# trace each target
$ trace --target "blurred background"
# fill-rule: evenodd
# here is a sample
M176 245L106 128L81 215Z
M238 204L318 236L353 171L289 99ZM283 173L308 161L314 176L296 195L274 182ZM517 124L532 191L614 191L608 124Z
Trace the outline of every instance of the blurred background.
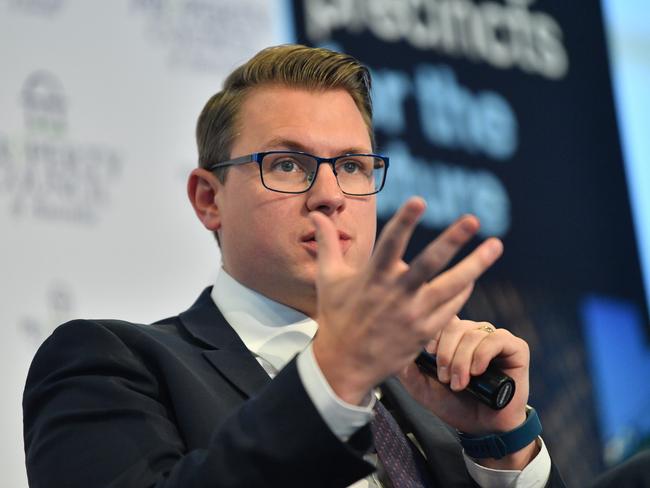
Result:
M524 337L532 346L532 403L540 412L550 452L570 486L582 486L597 474L650 445L650 332L648 317L650 289L650 10L641 0L577 2L534 0L421 0L408 2L363 0L116 0L112 2L69 0L0 0L0 298L0 357L3 398L0 409L3 486L26 487L22 441L21 398L28 367L36 349L58 324L75 317L123 319L150 322L186 309L202 289L213 281L220 263L213 237L196 222L185 195L185 179L197 160L192 130L204 102L219 89L225 75L264 46L288 42L325 46L355 55L373 70L375 121L379 151L392 157L388 184L377 200L382 224L409 195L420 194L428 201L428 210L409 250L411 255L462 213L472 212L482 220L482 236L497 235L505 241L506 254L482 280L463 314L468 318L491 321Z

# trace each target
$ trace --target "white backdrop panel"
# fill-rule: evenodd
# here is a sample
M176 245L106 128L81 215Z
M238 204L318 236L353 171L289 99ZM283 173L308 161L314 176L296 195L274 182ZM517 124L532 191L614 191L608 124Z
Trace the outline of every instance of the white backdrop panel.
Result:
M60 323L74 317L106 317L148 322L176 313L190 305L200 290L214 279L220 261L214 239L194 218L185 194L186 176L197 161L193 130L203 103L218 90L225 74L262 47L285 40L278 25L287 25L279 3L260 0L124 0L107 2L75 0L0 0L0 227L0 367L4 371L2 385L0 458L2 462L3 486L26 486L22 441L21 398L28 366L38 345Z

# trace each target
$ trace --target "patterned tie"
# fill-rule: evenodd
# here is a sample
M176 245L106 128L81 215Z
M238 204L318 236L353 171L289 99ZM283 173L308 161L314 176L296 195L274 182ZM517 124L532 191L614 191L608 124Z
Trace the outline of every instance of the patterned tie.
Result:
M390 480L395 488L413 488L432 487L433 484L428 474L421 455L401 430L398 424L381 402L377 401L374 409L375 415L371 425L371 429L377 454Z

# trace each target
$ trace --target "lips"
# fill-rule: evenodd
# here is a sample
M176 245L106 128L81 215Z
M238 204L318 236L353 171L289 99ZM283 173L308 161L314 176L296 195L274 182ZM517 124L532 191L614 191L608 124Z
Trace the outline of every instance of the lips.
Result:
M301 242L317 241L316 240L315 235L315 231L312 231L308 233L301 237ZM339 238L339 240L343 241L347 241L351 239L351 237L346 232L339 230L338 232Z
M315 236L315 231L311 231L301 237L301 241L306 248L309 253L315 257L317 255L318 245ZM338 232L339 238L339 242L341 247L341 251L345 254L349 247L351 243L351 239L350 235L343 231L339 230Z

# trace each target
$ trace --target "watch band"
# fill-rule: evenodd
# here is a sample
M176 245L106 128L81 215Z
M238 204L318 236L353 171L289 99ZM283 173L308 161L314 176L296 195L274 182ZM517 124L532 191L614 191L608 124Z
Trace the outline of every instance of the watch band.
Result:
M489 458L500 459L505 456L521 449L529 444L539 436L542 432L542 426L537 413L533 407L526 406L526 420L516 428L507 432L482 436L472 436L465 433L459 432L460 443L468 456L479 459L484 458Z

